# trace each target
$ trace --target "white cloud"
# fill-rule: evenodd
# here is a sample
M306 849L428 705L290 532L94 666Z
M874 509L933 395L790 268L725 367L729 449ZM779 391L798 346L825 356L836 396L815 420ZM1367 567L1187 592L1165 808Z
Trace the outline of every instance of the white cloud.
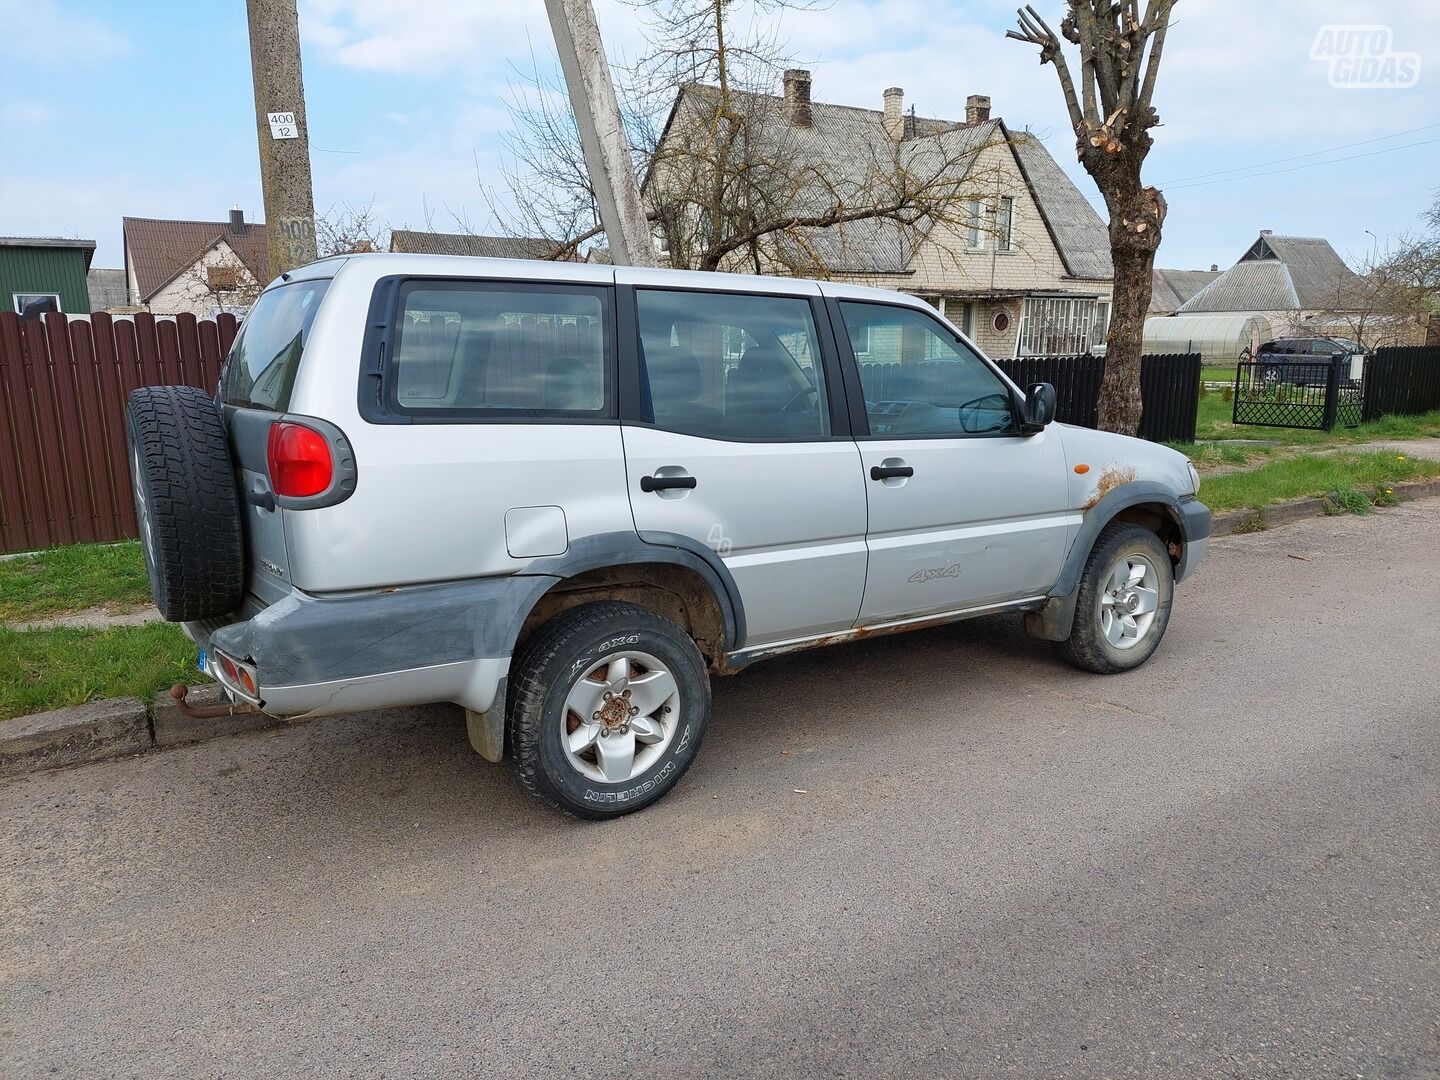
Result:
M47 102L31 99L18 99L5 103L0 109L0 122L16 125L38 125L50 122L56 118L57 110Z
M54 0L0 0L0 26L4 26L4 47L9 58L23 56L26 60L51 65L74 65L79 57L91 61L129 53L131 43L116 29L101 20L65 10Z

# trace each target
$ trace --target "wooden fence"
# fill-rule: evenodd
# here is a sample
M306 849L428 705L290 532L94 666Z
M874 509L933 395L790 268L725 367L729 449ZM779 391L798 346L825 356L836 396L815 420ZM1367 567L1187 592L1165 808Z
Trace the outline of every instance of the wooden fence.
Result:
M1144 355L1141 368L1142 416L1139 437L1155 442L1193 442L1195 438L1202 357L1197 353ZM1032 357L997 361L1006 374L1021 387L1036 382L1048 382L1055 386L1058 401L1057 420L1091 428L1098 427L1098 402L1105 366L1105 358L1085 355L1065 357Z
M1383 347L1366 359L1364 372L1362 418L1367 421L1389 414L1400 415L1413 415L1440 408L1440 347L1435 346Z
M132 389L148 385L183 384L213 390L237 327L235 316L223 314L213 322L188 315L159 319L146 313L123 319L96 313L85 320L51 312L41 320L20 320L14 313L0 312L0 553L71 543L115 540L137 536L125 448L124 406Z

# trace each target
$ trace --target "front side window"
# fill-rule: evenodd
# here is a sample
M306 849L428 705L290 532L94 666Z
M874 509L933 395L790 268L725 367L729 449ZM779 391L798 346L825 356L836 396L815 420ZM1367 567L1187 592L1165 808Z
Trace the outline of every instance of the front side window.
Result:
M287 410L310 328L329 284L328 279L302 281L269 289L262 294L244 321L226 361L222 397L225 404L271 411Z
M543 416L598 418L610 415L610 290L598 287L458 281L413 281L402 286L388 378L390 406L403 413L521 418Z
M938 321L913 308L859 302L840 303L850 341L868 339L871 344L870 361L857 364L872 436L992 434L1017 432L1009 388L983 361Z
M646 419L668 430L714 438L748 440L798 440L827 437L830 430L818 341L810 301L800 298L638 289L637 295L643 369L642 404Z

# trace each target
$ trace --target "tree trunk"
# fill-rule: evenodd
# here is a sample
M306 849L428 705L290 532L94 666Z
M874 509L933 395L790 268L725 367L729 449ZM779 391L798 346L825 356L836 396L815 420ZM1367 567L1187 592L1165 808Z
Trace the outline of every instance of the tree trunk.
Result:
M1154 188L1139 188L1131 184L1128 193L1110 198L1110 235L1114 276L1111 320L1108 333L1105 370L1100 393L1098 424L1100 429L1133 436L1138 433L1142 412L1140 373L1145 321L1151 297L1153 267L1166 207L1164 197Z

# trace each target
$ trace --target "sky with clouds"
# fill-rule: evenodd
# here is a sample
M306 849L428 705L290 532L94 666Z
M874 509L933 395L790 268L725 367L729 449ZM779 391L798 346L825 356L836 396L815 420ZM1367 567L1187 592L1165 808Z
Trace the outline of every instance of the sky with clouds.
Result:
M1413 228L1440 186L1440 2L1432 0L1179 0L1155 100L1164 123L1146 165L1146 180L1162 187L1171 206L1159 264L1190 268L1232 263L1260 230L1327 237L1351 260L1364 259L1374 242ZM233 204L262 217L244 0L0 0L6 59L0 67L0 234L78 236L97 240L96 266L121 266L121 216L222 218ZM372 204L376 219L393 227L450 228L458 218L480 232L490 223L482 185L496 185L510 122L504 103L534 55L547 65L553 56L542 0L299 0L316 207ZM880 108L883 88L900 84L921 116L963 118L965 96L983 92L1011 127L1035 130L1088 197L1096 190L1078 166L1053 69L1039 65L1033 48L1003 37L1014 22L1014 0L835 0L825 8L784 14L781 31L790 53L813 69L815 100ZM1409 88L1361 89L1332 87L1327 62L1310 58L1318 33L1328 24L1387 26L1390 50L1417 55L1420 78ZM610 58L633 57L643 44L635 10L615 0L595 0ZM1039 11L1058 24L1061 0L1037 0Z

